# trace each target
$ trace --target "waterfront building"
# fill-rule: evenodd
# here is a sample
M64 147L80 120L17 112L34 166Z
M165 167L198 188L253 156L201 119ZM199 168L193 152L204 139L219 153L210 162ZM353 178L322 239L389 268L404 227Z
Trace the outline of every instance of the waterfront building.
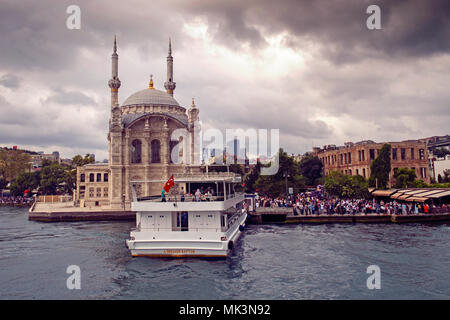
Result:
M333 171L338 171L344 174L351 175L360 175L366 178L370 178L370 166L372 162L378 155L379 151L385 143L379 143L369 140L354 143L349 141L342 146L329 145L322 148L314 148L313 152L322 162L324 166L324 174L326 175ZM428 167L428 151L426 142L415 140L410 140L399 142L385 142L391 145L391 168L389 186L395 183L394 173L400 168L407 168L415 170L417 178L422 180L427 183L430 183L430 177Z
M132 197L130 182L136 180L135 186L137 195L157 195L161 193L162 186L170 175L189 172L193 173L200 172L200 168L181 160L185 151L189 155L190 163L194 162L195 153L194 134L198 129L199 111L192 98L192 103L188 111L173 97L176 86L173 75L173 61L171 43L170 39L167 59L167 78L164 84L165 91L156 89L151 75L148 87L131 95L119 106L118 95L121 84L118 74L118 65L117 42L114 38L112 60L112 77L108 83L111 90L111 100L108 138L108 163L98 164L90 164L77 168L77 187L74 194L76 204L82 206L100 206L105 209L130 210ZM189 144L185 141L171 141L171 134L178 129L185 129L189 136ZM171 156L173 151L179 155L181 161L174 161Z

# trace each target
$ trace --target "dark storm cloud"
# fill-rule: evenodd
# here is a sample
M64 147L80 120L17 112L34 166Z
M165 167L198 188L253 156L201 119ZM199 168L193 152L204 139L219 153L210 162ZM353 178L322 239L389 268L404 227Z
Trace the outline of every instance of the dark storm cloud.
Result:
M321 45L322 53L336 62L349 62L363 58L381 55L386 56L422 56L437 53L447 53L450 46L450 0L398 0L394 1L384 0L337 0L333 1L323 0L291 0L277 1L267 0L214 2L206 0L184 2L184 9L196 15L204 16L212 26L216 26L212 34L220 43L247 42L251 45L261 45L263 36L275 35L281 32L287 32L286 43L295 48L301 48L307 40ZM381 9L382 30L369 31L366 26L366 21L369 16L366 12L367 7L373 4L379 5Z
M181 31L181 22L175 24L171 15L164 14L164 3L140 1L115 2L105 1L81 1L77 3L81 10L81 30L69 30L66 26L66 21L69 16L66 12L68 6L74 4L73 1L67 0L56 1L52 0L44 0L38 1L32 0L16 1L0 0L0 41L2 49L0 56L0 68L7 70L54 70L69 69L75 62L83 47L95 50L106 47L111 48L114 33L118 33L120 46L138 48L145 56L158 55L167 50L167 41L169 36L176 37Z
M12 74L6 74L1 77L0 78L0 85L11 89L16 89L18 88L20 84L20 78Z

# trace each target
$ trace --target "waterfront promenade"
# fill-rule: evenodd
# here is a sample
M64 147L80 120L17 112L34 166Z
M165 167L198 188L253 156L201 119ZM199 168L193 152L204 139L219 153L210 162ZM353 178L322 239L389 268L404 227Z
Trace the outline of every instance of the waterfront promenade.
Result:
M278 207L274 208L257 208L255 212L251 212L250 215L249 222L253 224L270 224L274 223L281 224L299 224L322 223L404 223L413 222L422 223L450 221L450 212L431 213L393 214L362 213L346 214L299 214L295 215L292 207Z

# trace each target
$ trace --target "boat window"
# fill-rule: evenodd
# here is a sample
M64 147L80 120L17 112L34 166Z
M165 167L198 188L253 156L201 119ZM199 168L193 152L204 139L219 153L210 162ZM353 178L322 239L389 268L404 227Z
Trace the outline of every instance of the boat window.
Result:
M182 212L181 215L181 231L188 231L188 212Z

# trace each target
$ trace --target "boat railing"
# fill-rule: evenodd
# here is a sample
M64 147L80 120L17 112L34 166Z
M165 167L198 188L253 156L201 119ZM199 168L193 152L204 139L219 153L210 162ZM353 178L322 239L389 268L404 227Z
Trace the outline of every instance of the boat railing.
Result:
M167 195L163 198L160 196L149 196L137 197L137 201L163 202L193 202L222 201L230 199L244 194L240 192L236 192L234 193L224 195L223 193L212 195L203 194L198 197L194 195L189 194L183 195L175 194L177 195Z

